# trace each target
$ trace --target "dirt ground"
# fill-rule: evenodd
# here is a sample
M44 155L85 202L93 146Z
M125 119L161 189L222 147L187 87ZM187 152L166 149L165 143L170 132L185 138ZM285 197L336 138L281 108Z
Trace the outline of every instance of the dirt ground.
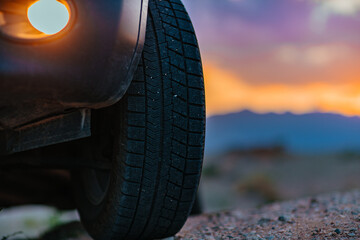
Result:
M279 239L360 239L360 191L353 191L346 193L339 193L323 195L316 197L278 203L267 205L259 209L229 211L211 214L207 214L189 219L181 232L177 235L176 239L245 239L249 240L262 239L266 240Z

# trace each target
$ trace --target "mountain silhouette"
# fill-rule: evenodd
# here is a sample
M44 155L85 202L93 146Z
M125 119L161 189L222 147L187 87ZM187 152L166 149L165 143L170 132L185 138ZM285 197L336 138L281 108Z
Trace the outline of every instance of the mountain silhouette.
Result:
M220 154L227 151L236 149L245 150L253 148L280 146L284 147L289 153L304 154L317 154L338 153L344 151L360 151L360 117L348 117L336 114L328 113L313 113L298 115L290 113L278 114L273 113L261 114L254 113L250 111L242 111L242 112L210 117L207 121L206 152L207 155Z

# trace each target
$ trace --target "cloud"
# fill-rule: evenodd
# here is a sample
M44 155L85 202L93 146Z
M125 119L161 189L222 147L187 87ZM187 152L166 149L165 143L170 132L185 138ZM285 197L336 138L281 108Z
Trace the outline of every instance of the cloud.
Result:
M274 59L286 64L294 64L306 66L320 67L327 66L331 66L330 64L345 60L353 57L351 50L348 46L343 45L323 44L318 45L303 46L293 45L285 45L278 47L275 51L275 55Z
M313 10L311 16L311 24L313 31L320 32L324 31L331 16L337 16L335 15L344 16L355 16L359 13L360 9L360 0L316 0L316 6Z
M358 13L360 9L360 0L322 0L317 2L319 2L319 7L324 11L330 13L328 14L346 15L346 16L350 15L354 15Z

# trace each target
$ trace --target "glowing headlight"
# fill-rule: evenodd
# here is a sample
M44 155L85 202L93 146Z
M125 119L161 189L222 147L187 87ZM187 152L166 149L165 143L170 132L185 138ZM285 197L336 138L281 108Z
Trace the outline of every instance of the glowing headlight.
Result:
M70 2L72 0L0 0L0 33L4 36L16 40L37 40L46 39L62 32L66 29L73 18L74 11Z
M44 34L52 35L57 33L64 29L68 23L70 18L70 13L66 6L60 2L56 0L39 0L33 4L29 7L27 12L28 18L32 26L41 32L46 33Z

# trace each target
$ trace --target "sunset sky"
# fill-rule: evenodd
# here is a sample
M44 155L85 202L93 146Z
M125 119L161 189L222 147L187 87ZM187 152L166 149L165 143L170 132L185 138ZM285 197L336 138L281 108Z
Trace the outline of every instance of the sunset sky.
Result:
M208 114L210 115L241 111L247 109L257 112L291 112L295 113L318 112L333 112L348 115L360 115L360 0L183 0L193 20L199 39L204 65Z

